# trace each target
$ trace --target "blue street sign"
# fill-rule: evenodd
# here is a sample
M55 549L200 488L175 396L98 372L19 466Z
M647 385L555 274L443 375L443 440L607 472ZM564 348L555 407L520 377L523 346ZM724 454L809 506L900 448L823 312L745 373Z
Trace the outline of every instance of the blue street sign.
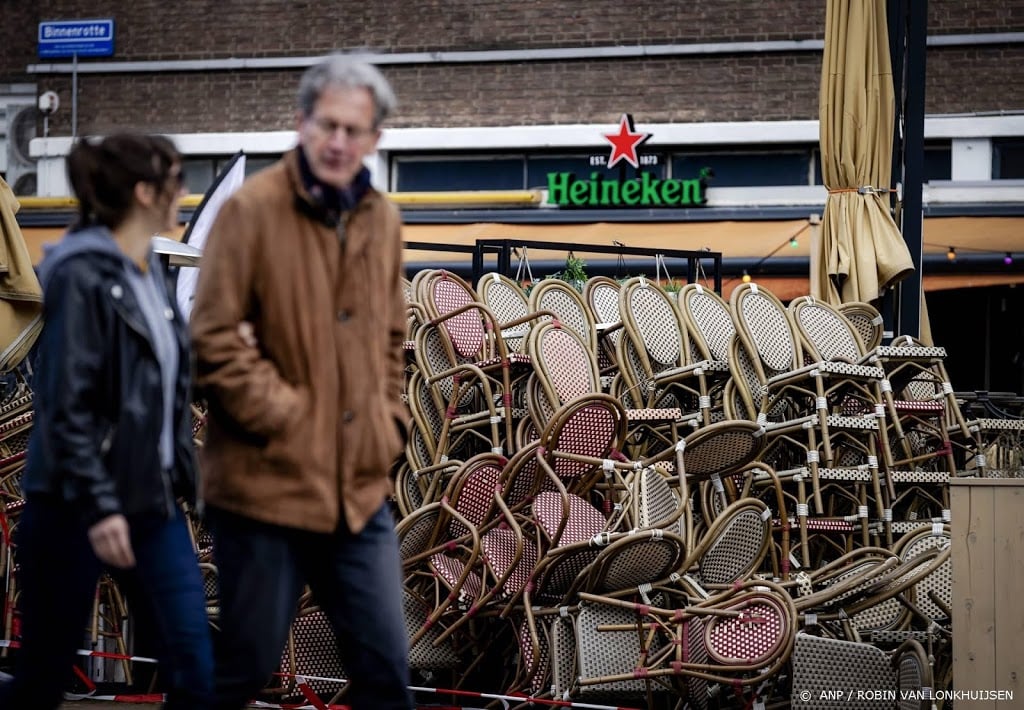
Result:
M114 19L102 19L71 20L59 21L45 21L39 23L38 42L39 58L70 57L76 55L82 57L112 56L114 52Z

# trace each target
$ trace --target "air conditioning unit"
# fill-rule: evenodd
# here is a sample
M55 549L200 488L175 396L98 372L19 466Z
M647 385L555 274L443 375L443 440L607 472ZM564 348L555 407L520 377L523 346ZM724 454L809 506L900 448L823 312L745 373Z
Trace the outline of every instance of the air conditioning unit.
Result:
M36 161L30 157L29 142L38 135L36 131L38 111L35 105L8 105L6 109L6 180L17 196L35 196L37 192L37 168Z

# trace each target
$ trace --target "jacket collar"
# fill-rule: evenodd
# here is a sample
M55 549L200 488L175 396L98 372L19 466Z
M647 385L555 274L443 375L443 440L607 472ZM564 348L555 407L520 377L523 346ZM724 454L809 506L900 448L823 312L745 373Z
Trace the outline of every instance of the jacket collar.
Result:
M370 208L372 204L381 199L380 194L370 184L368 170L364 168L356 179L361 182L359 198L351 203L351 209L346 211L338 210L332 211L324 207L323 202L311 194L303 179L300 160L301 146L285 154L283 158L292 188L295 194L295 203L298 211L314 221L341 233L349 222L348 214L355 215ZM355 229L345 235L345 249L351 256L360 253L372 237L370 229Z
M285 159L290 179L297 198L297 205L301 211L313 219L333 228L337 227L345 214L361 206L366 196L373 191L370 182L370 172L365 166L361 169L348 189L340 190L322 182L313 175L301 147L297 147L285 155Z
M364 165L347 188L340 189L323 182L315 176L309 163L305 150L299 149L298 153L300 178L307 192L315 201L328 209L343 212L349 211L355 207L366 193L370 185L370 172Z

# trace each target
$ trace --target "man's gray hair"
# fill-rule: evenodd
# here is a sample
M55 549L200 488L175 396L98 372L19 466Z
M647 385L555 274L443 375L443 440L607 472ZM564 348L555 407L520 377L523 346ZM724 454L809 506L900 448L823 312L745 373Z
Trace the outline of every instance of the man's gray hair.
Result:
M300 82L298 94L298 107L304 117L311 116L317 101L328 86L336 86L350 88L365 88L369 90L373 98L375 106L374 127L379 127L387 116L395 109L396 97L389 83L377 68L371 64L347 55L335 54L324 59L306 70Z

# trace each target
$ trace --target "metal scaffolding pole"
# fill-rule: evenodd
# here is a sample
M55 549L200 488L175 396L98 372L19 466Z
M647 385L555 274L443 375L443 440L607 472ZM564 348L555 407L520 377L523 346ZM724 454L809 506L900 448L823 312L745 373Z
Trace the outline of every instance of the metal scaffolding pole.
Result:
M927 0L889 0L889 26L897 107L894 142L893 179L902 185L902 200L898 223L914 264L914 272L897 286L896 293L895 333L921 337L923 225L923 178L927 11Z

